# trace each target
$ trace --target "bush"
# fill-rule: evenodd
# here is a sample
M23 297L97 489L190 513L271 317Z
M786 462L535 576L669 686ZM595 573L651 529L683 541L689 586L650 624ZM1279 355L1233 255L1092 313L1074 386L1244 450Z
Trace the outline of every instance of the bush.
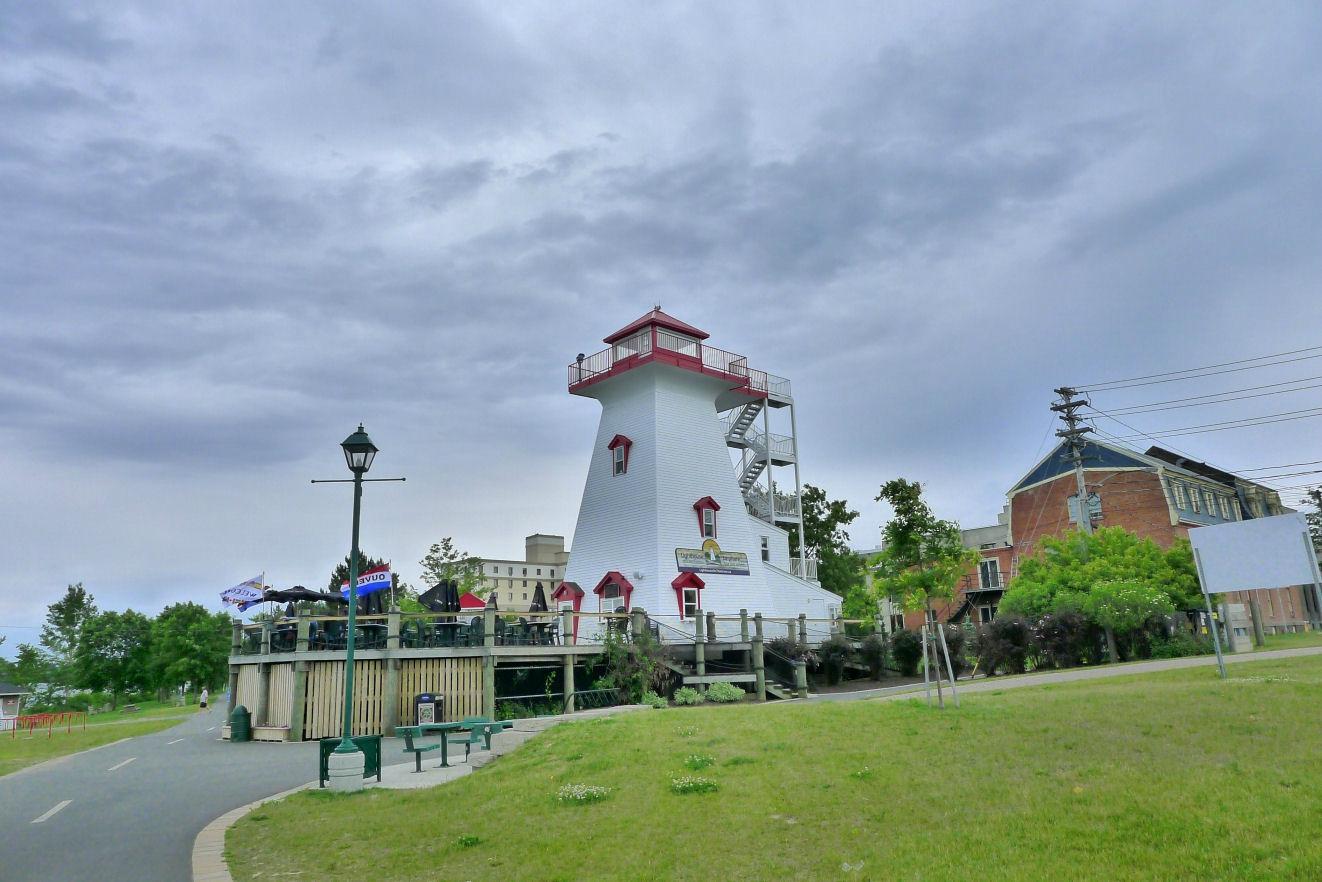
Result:
M580 804L600 801L606 798L609 793L609 788L597 785L575 784L565 784L559 790L556 797L559 802Z
M865 638L862 642L859 650L860 658L869 666L871 677L875 680L880 680L884 673L887 654L887 642L884 634L874 633Z
M1065 668L1080 664L1095 664L1101 660L1102 632L1079 611L1072 609L1063 609L1057 612L1044 615L1034 628L1033 641L1041 655L1044 663L1059 668Z
M946 644L949 655L951 668L956 679L961 676L970 668L965 653L967 636L963 628L955 625L943 625Z
M909 630L902 630L895 633L891 639L891 654L902 676L911 677L917 675L918 665L923 653L922 639L919 633Z
M706 700L717 703L732 703L741 701L745 694L743 690L733 684L725 682L716 682L709 685L706 694Z
M1151 640L1151 658L1165 659L1199 655L1210 653L1213 649L1209 641L1200 638L1184 630L1179 630L1169 637L1156 636Z
M709 755L699 754L690 754L685 761L685 766L690 769L696 771L706 768L715 764L715 758Z
M997 617L992 622L980 626L976 633L974 647L979 667L989 676L999 673L1023 673L1026 667L1032 633L1026 621L1020 617Z
M822 643L818 649L818 656L826 673L828 685L836 685L842 677L844 668L853 651L850 641L841 634L834 634Z
M648 690L643 693L640 703L659 709L667 707L668 703L666 699L653 691Z
M676 690L673 696L673 699L676 705L695 705L700 704L703 700L703 695L698 690L686 686Z

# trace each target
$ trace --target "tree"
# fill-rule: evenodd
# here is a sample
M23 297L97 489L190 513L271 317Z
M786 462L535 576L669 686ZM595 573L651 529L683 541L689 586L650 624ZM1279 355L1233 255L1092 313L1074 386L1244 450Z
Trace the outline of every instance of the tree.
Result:
M217 686L224 680L230 646L231 625L229 616L224 613L211 613L199 604L189 602L167 606L152 624L151 655L150 668L153 682L160 688L175 688L191 684L194 689Z
M1119 659L1116 647L1117 617L1107 616L1108 623L1096 617L1103 601L1089 598L1100 586L1112 584L1137 584L1164 595L1171 609L1189 610L1200 607L1199 589L1189 541L1181 539L1164 552L1156 543L1119 527L1102 527L1090 535L1077 530L1060 537L1044 538L1040 552L1020 564L1019 571L1009 586L998 608L1004 613L1017 614L1035 621L1050 613L1082 612L1104 629L1112 661Z
M142 614L131 610L99 613L84 620L79 631L73 658L78 686L96 691L109 691L112 696L112 706L117 706L119 694L150 684L150 672L152 621Z
M859 518L859 512L848 508L846 500L829 500L824 489L805 484L801 497L804 543L811 557L816 557L818 580L823 588L844 598L843 612L849 618L870 618L876 614L875 600L865 587L861 560L848 548L849 536L844 527ZM792 557L801 557L797 531L790 531L790 553Z
M481 559L468 554L457 547L449 536L431 545L427 553L419 563L422 568L423 583L428 589L443 581L457 581L459 593L470 592L477 592L481 584Z
M1109 581L1094 585L1086 596L1083 605L1084 612L1111 634L1119 633L1129 635L1130 654L1132 658L1134 634L1153 618L1171 615L1175 608L1168 594L1156 584L1131 581Z
M40 685L49 686L51 681L51 659L37 647L30 644L19 644L16 657L10 668L8 674L16 684L35 693Z
M964 548L960 529L956 523L936 518L922 497L921 484L898 477L882 485L876 499L891 504L895 514L882 530L883 551L868 563L876 569L875 585L908 610L931 610L933 598L952 598L957 581L978 561L977 551Z
M1306 519L1314 547L1317 551L1322 552L1322 486L1308 489L1304 496L1304 504L1312 507L1314 511L1304 513Z
M71 666L81 628L84 622L98 613L92 596L80 582L68 585L62 599L50 605L41 633L40 644L52 655L51 678L63 685L68 685L72 676Z

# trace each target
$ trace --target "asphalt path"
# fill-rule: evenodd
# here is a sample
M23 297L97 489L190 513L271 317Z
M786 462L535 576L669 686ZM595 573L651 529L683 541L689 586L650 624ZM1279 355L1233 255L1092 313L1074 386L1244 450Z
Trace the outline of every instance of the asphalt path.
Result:
M0 777L0 842L4 843L0 877L5 882L186 882L191 879L191 856L194 837L208 822L231 809L316 779L316 743L284 744L234 744L218 740L225 712L213 707L159 733L145 735Z

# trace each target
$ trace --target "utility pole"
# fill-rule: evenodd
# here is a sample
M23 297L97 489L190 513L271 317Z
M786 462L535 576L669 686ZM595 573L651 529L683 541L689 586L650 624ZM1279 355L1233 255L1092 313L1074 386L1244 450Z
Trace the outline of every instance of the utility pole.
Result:
M1076 389L1072 387L1063 386L1054 390L1061 400L1051 405L1051 410L1058 413L1067 428L1055 431L1056 436L1067 440L1075 467L1077 489L1079 526L1085 533L1092 534L1091 513L1088 504L1088 499L1083 462L1084 435L1093 430L1089 426L1081 425L1083 419L1076 414L1078 408L1090 404L1085 397L1080 397Z

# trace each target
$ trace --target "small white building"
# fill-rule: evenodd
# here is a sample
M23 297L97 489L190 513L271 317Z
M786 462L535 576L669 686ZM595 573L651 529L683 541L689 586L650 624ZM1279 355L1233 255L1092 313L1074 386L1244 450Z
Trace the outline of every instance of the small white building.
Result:
M16 718L21 715L22 698L28 694L27 690L6 682L0 682L0 731L9 731L14 727Z
M797 452L790 409L790 435L778 435L770 431L769 408L792 408L788 381L748 367L747 358L707 345L708 334L656 309L604 339L609 348L569 365L569 393L599 400L602 410L574 536L573 555L554 596L562 608L611 613L639 607L663 623L693 633L693 618L699 611L736 616L741 608L770 617L806 616L820 620L838 615L841 599L815 582L815 561L790 560L788 529L800 530ZM775 466L794 466L795 493L781 492L774 479ZM738 464L731 461L731 450L739 451Z

